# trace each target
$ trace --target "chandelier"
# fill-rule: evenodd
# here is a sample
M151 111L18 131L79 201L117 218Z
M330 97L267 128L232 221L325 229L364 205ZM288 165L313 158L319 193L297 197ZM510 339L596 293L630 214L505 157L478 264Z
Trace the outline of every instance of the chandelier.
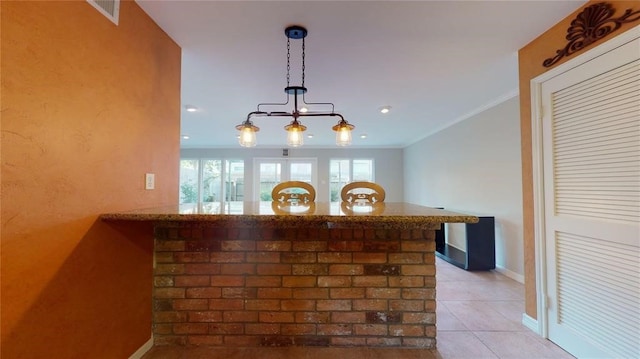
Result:
M244 147L252 147L256 145L256 133L260 129L252 123L252 119L259 117L293 117L292 122L283 128L287 131L287 144L293 147L297 147L303 145L303 133L306 129L306 126L302 125L298 118L305 117L339 117L339 122L331 128L336 132L336 144L339 146L347 146L351 144L352 140L351 132L355 127L347 122L341 114L334 112L334 103L318 103L306 102L304 96L307 91L305 84L305 38L308 32L304 27L295 25L285 28L285 34L287 38L287 85L284 90L287 95L287 101L284 103L261 103L257 105L257 110L249 113L245 121L235 128L240 131L239 140L240 145ZM302 40L302 67L301 86L290 86L290 49L291 39L296 40ZM291 112L281 111L264 112L261 108L268 106L287 106L292 96L293 98L293 109ZM309 110L309 105L313 106L318 105L331 107L331 111L326 112L314 111ZM301 96L301 102L297 96Z

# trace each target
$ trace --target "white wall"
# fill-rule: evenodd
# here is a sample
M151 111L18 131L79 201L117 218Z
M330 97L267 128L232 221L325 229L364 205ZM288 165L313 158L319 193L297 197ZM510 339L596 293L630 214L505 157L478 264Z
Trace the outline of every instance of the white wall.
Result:
M404 149L404 190L406 202L435 207L444 207L449 210L478 215L494 216L496 221L496 265L506 274L517 280L522 280L524 274L523 255L522 185L521 164L519 98L516 96L496 106L447 128Z
M352 148L338 149L290 148L288 158L317 158L318 168L318 188L316 188L318 201L329 201L329 160L334 159L353 158L374 159L375 181L385 189L387 202L402 202L404 198L403 183L402 175L403 171L402 149L358 149ZM245 159L245 183L253 183L253 158L283 158L281 148L243 148L239 147L230 149L181 149L181 158ZM245 199L253 198L253 186L245 186Z

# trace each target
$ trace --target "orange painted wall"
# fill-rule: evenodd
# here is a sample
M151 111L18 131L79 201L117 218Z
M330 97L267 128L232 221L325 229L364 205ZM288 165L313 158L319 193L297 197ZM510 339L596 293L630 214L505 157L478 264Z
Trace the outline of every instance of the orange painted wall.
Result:
M177 203L180 117L180 48L132 0L121 1L120 23L117 27L85 1L1 1L1 159L2 163L1 242L1 358L127 358L151 337L152 231L144 225L118 226L101 222L97 217L102 213ZM148 171L156 174L156 190L144 190L144 175Z
M556 50L564 48L567 42L565 38L571 21L585 8L601 1L591 1L582 5L572 14L538 37L519 51L519 80L521 123L521 136L523 177L523 195L525 282L525 313L533 318L537 318L535 260L533 191L531 113L531 100L530 81L534 78L557 66L570 60L582 52L577 53L562 59L552 67L546 68L542 66L543 60L555 56ZM608 1L616 10L613 17L620 17L626 9L640 10L640 3L636 1ZM625 24L616 32L584 49L583 52L604 42L639 24L639 22Z

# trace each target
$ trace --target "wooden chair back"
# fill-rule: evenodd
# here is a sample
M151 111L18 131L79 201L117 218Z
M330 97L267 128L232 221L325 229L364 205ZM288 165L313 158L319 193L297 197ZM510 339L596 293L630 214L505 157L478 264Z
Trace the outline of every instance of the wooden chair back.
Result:
M372 203L384 202L386 194L384 189L379 185L373 182L357 181L346 184L342 189L341 194L341 198L343 202L353 203L357 202Z
M292 202L305 203L314 202L316 197L316 192L313 186L307 182L297 181L287 181L277 184L272 191L272 198L274 202L288 203Z

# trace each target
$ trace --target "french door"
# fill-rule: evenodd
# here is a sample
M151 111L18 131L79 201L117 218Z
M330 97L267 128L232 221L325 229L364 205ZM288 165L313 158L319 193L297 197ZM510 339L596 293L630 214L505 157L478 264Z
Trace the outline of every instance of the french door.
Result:
M293 159L271 158L256 158L254 161L254 184L254 201L271 201L271 191L276 184L286 181L301 181L306 182L317 188L317 159L313 158L299 158Z
M537 198L541 216L536 218L543 258L542 315L549 338L578 358L640 358L640 38L636 38L541 83L538 98L533 99L541 105L539 118L541 154L538 172L542 181Z

